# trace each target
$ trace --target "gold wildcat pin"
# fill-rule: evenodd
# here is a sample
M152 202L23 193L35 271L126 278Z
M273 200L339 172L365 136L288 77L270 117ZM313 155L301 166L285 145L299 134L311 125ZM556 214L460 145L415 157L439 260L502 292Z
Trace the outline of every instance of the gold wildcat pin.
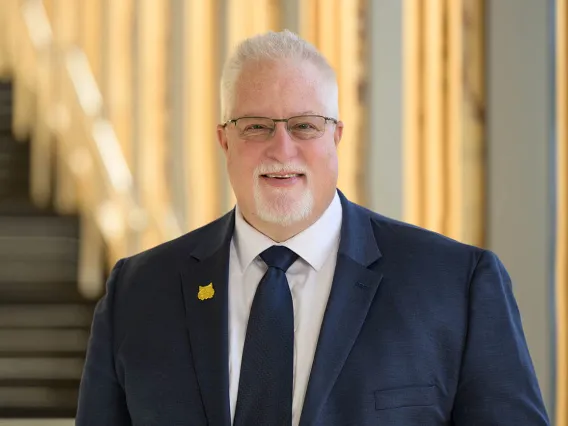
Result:
M215 291L213 287L213 283L208 284L210 285L204 286L199 286L198 299L202 301L204 300L213 298Z

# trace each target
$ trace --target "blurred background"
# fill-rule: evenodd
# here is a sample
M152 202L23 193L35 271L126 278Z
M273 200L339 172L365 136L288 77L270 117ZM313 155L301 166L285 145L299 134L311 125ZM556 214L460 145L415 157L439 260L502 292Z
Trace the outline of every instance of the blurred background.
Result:
M0 0L0 425L66 425L72 422L94 304L103 293L108 269L118 260L197 228L233 208L234 198L225 173L223 156L215 140L215 126L219 121L218 81L223 62L238 41L260 32L289 28L319 47L337 71L340 94L340 117L345 123L344 139L340 145L340 187L351 200L388 215L497 252L512 276L526 334L547 407L556 426L568 426L568 10L566 0Z

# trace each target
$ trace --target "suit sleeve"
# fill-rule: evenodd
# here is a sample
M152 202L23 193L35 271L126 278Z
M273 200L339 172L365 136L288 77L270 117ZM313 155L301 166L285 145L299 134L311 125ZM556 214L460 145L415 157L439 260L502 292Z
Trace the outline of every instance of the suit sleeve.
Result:
M107 283L107 293L98 303L95 311L88 348L87 355L80 386L78 408L76 420L76 426L129 426L131 423L127 408L124 390L117 378L114 360L113 335L113 306L116 287L119 283L121 269L125 260L121 260L114 266Z
M481 256L471 278L469 293L469 312L467 336L463 356L459 383L452 416L454 426L494 425L505 426L543 426L549 423L524 335L519 311L512 290L511 280L505 268L495 254L485 251Z

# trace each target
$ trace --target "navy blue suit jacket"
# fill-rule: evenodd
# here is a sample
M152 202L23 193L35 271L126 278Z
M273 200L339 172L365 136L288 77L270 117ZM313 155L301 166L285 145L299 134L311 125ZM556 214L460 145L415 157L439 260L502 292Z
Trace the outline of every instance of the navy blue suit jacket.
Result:
M300 426L389 426L438 425L479 426L540 426L549 424L521 326L521 321L507 272L494 254L382 216L351 203L342 194L343 220L335 275L318 343L301 418ZM77 426L229 426L228 317L228 278L229 250L234 224L234 211L216 221L175 240L117 263L108 281L106 296L98 302L80 392ZM213 283L214 297L203 300L198 299L199 287Z

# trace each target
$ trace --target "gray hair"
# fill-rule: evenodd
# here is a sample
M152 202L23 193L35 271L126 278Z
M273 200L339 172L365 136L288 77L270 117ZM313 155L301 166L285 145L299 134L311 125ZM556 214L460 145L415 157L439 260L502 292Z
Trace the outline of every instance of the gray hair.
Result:
M226 61L223 69L220 86L221 102L221 114L222 122L230 119L231 110L234 106L234 97L235 86L245 64L249 62L254 62L288 60L296 60L300 63L306 61L315 66L321 72L325 86L325 91L328 109L325 113L338 119L338 90L335 72L326 59L314 46L289 30L285 30L281 32L269 32L246 39L239 44L232 55Z

